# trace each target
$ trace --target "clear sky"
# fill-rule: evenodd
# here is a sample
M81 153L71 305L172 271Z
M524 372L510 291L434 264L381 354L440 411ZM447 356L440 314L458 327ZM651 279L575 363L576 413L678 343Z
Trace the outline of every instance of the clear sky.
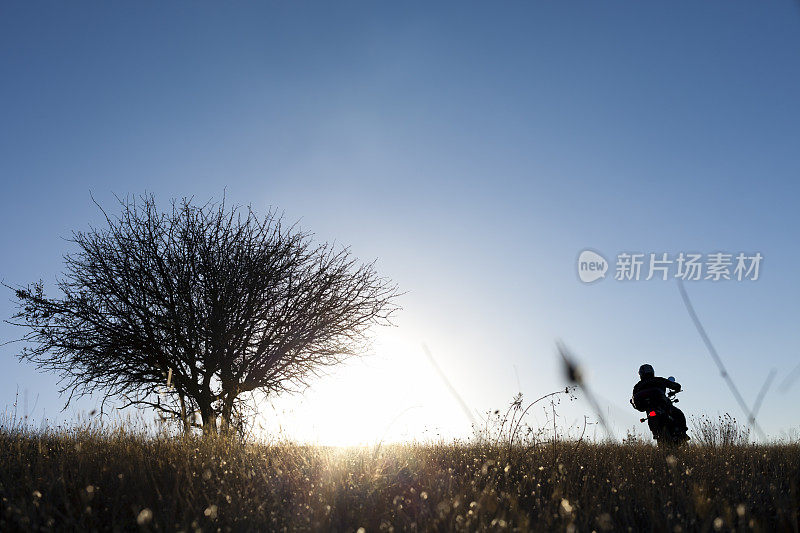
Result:
M752 403L771 368L778 372L759 419L769 434L778 437L800 430L800 382L783 382L800 362L798 252L800 147L800 5L789 0L766 2L724 0L703 2L524 2L439 4L403 2L241 2L2 2L0 17L0 279L11 284L56 280L71 231L100 221L89 194L108 207L116 195L154 192L160 200L192 195L202 201L223 196L262 212L274 206L322 239L343 242L406 290L396 328L379 332L373 354L321 380L304 397L278 398L262 413L265 425L296 438L335 443L470 435L469 422L421 350L424 341L464 401L476 412L505 407L518 390L532 398L565 385L553 344L560 337L577 353L618 436L641 424L627 402L640 363L651 362L659 374L676 376L686 389L680 405L688 415L741 414L688 317L674 281L614 281L613 263L618 252L760 252L764 257L758 281L687 282L692 302L746 399ZM69 420L76 411L63 413L53 378L15 360L16 345L0 346L0 406L13 404L16 391L34 419ZM587 285L578 280L576 258L585 247L600 251L612 264L606 279ZM582 399L559 406L563 425L582 422L589 406ZM0 315L7 319L13 311L9 292L0 301ZM87 401L75 405L78 411L94 407ZM3 324L2 339L16 334Z

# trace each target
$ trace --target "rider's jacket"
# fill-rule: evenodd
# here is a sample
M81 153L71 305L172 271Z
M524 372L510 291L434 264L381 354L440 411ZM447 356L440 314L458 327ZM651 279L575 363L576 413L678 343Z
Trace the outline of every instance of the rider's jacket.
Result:
M667 388L677 391L681 389L680 384L661 377L654 376L640 380L633 388L632 404L638 411L646 411L667 403L666 392Z

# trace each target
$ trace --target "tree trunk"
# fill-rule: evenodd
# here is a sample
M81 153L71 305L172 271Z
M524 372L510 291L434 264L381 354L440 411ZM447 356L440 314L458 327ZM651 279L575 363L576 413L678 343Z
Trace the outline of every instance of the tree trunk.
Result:
M199 406L201 414L203 427L203 436L209 436L217 434L216 419L216 414L213 409L210 402L202 401Z
M229 393L223 400L223 404L221 416L221 432L225 434L229 433L231 428L231 420L233 405L235 399L234 395Z

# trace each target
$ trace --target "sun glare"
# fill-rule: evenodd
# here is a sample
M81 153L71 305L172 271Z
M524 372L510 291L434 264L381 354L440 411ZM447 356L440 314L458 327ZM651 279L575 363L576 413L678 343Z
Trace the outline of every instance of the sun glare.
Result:
M275 402L270 412L261 413L259 422L263 425L265 436L273 437L277 436L312 444L335 446L359 446L393 442L433 440L459 435L469 431L469 423L424 354L420 342L402 335L396 330L380 333L373 347L373 355L351 361L314 382L305 393L287 397Z

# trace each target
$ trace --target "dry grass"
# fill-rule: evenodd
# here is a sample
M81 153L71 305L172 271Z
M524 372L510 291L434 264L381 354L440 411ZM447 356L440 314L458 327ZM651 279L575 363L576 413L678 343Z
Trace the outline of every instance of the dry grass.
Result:
M707 446L725 446L746 444L749 440L750 432L747 428L738 423L736 419L729 414L727 414L717 416L717 420L712 419L706 415L692 418L693 433L697 441L701 444Z
M797 530L800 474L800 447L796 444L761 446L748 445L696 446L667 453L644 444L598 444L571 441L544 442L525 447L491 444L429 444L385 446L380 449L339 449L286 444L272 445L239 444L228 440L149 438L120 431L108 432L87 429L36 434L29 431L0 431L0 530L236 530L330 530L334 531L481 530L663 530Z

